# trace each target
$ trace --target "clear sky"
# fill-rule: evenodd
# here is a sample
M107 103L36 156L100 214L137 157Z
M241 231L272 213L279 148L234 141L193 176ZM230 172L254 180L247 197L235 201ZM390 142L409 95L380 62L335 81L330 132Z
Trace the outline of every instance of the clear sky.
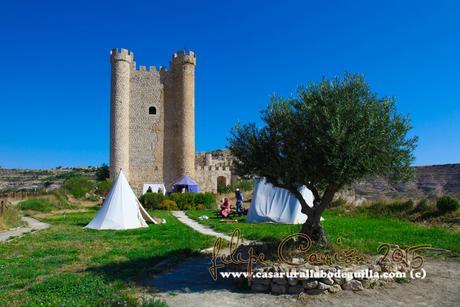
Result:
M69 166L98 165L109 160L109 124L110 74L109 49L121 47L134 51L138 65L167 65L174 51L185 48L197 52L196 91L196 145L198 152L226 147L230 128L237 122L259 121L259 111L267 104L272 93L287 96L292 94L299 85L348 72L364 74L371 87L381 95L396 97L399 112L411 115L414 128L412 132L420 137L415 164L420 165L460 162L460 1L189 1L11 1L0 5L0 167L48 168L60 165Z

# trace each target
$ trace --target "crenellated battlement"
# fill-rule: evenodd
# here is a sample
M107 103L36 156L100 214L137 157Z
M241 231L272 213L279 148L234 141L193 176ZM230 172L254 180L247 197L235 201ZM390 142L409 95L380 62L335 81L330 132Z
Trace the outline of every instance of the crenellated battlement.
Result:
M130 63L134 62L134 53L128 50L123 48L119 49L117 48L115 48L111 50L110 53L111 62L118 61L123 61L130 62Z
M173 54L172 59L170 63L171 67L175 65L183 64L186 63L195 65L196 63L196 56L194 52L192 51L190 51L186 52L182 50Z

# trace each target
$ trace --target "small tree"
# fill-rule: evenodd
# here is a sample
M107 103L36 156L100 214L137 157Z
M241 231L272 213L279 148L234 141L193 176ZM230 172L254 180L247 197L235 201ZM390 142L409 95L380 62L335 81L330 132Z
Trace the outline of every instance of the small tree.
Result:
M336 78L331 81L324 79L318 83L298 88L297 97L286 99L279 97L272 97L271 102L262 115L265 126L258 128L255 124L237 125L232 129L228 147L236 158L235 169L240 176L254 175L264 177L275 186L287 189L300 201L302 212L309 217L302 227L301 232L308 235L314 242L326 241L319 218L341 188L365 177L377 175L386 176L394 180L405 180L414 176L410 166L413 159L413 152L418 138L406 136L411 127L409 118L401 116L396 112L394 98L378 98L376 94L372 93L362 76L346 74L343 80ZM309 207L299 190L304 184L314 195L313 207Z

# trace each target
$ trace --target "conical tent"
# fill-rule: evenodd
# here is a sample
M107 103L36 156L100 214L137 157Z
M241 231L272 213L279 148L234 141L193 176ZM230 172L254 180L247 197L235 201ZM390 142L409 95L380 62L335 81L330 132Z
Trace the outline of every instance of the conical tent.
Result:
M153 223L158 224L146 211L142 206L134 193L122 171L120 172L101 208L93 219L85 228L98 229L98 230L105 229L119 230L132 229L144 227L148 227L146 220Z

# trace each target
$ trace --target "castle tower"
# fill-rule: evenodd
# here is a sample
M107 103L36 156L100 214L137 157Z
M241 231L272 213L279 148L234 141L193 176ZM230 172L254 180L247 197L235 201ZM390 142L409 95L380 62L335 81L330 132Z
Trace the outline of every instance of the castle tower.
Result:
M111 52L111 92L110 141L110 169L111 177L115 178L120 170L123 169L125 175L129 180L129 130L130 120L129 116L130 104L130 79L131 67L133 63L133 53L125 49L113 49Z
M168 130L170 137L165 139L165 150L172 158L165 169L169 169L171 177L167 181L177 180L180 175L186 175L195 179L195 142L194 107L195 101L194 97L195 81L195 70L196 58L194 52L187 52L181 51L174 54L170 63L170 68L165 85L166 108L165 121L165 130Z

